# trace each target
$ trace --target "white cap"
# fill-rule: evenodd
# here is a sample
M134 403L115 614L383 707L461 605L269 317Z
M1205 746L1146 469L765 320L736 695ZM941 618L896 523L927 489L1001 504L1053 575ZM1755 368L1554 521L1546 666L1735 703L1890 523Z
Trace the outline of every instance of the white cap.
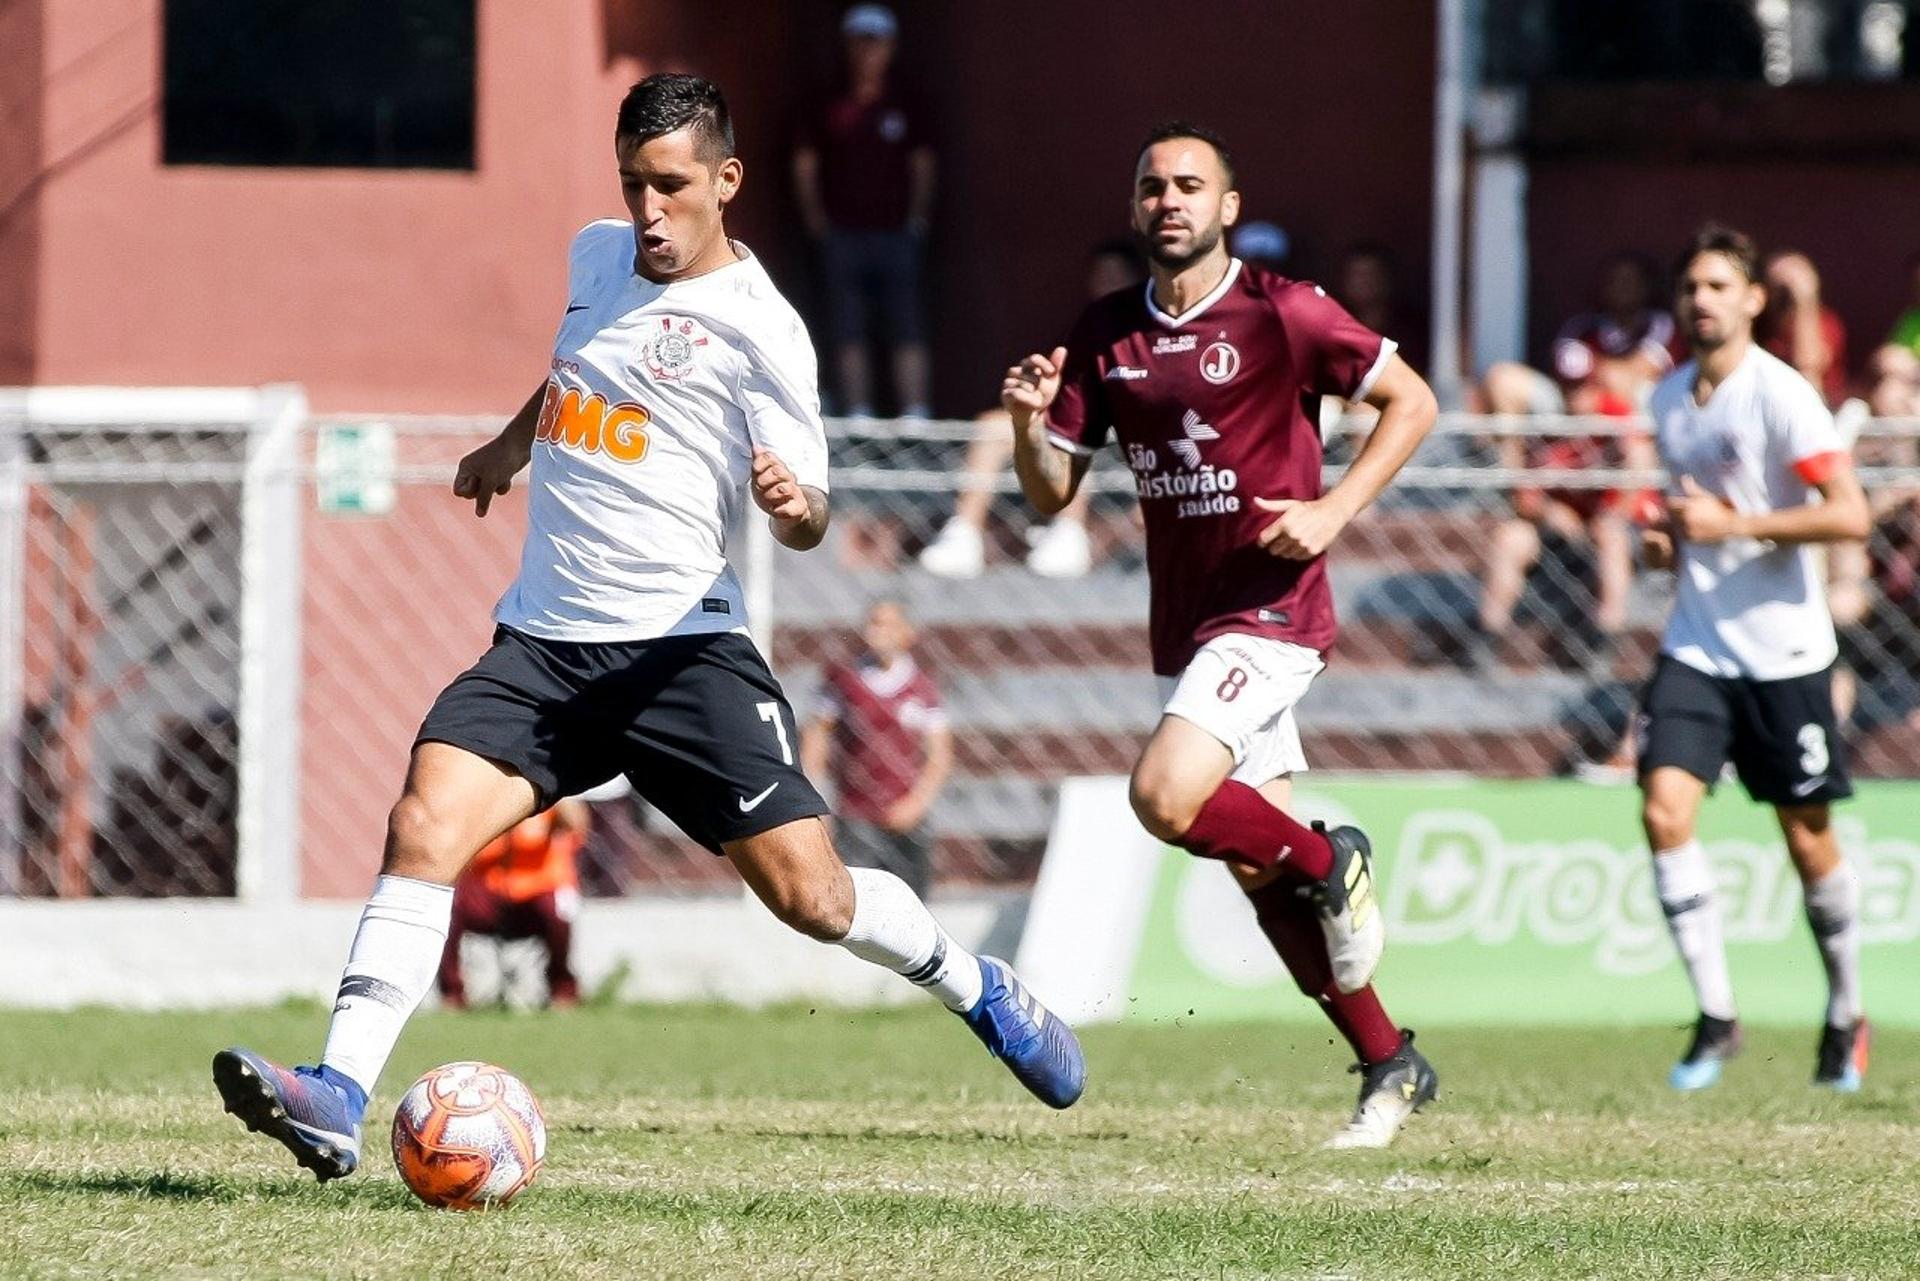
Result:
M894 12L885 5L876 3L860 3L849 8L843 17L841 28L843 35L891 39L897 37L898 25Z

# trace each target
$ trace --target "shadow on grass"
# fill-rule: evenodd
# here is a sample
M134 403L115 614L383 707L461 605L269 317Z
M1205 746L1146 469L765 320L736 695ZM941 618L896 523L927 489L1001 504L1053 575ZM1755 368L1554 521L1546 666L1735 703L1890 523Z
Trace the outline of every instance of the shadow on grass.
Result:
M29 1193L61 1195L90 1195L164 1201L217 1203L262 1200L326 1197L334 1201L344 1200L363 1207L405 1206L412 1200L403 1189L365 1182L322 1190L305 1178L261 1179L222 1175L179 1173L170 1171L70 1172L32 1170L0 1173L0 1192L12 1188Z

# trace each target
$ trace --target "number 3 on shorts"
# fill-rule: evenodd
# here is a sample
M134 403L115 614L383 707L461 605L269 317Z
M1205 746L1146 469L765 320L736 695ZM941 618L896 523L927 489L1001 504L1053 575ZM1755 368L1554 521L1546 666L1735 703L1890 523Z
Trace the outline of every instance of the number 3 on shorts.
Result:
M1802 772L1810 776L1825 775L1831 762L1831 755L1824 729L1819 725L1810 723L1802 727L1798 733L1796 741L1801 751L1799 763Z
M1236 666L1231 668L1216 690L1216 697L1223 702L1233 702L1247 683L1248 677L1244 669Z
M780 714L780 708L777 702L769 701L756 704L760 719L772 723L779 745L783 763L790 766L795 764L786 728Z

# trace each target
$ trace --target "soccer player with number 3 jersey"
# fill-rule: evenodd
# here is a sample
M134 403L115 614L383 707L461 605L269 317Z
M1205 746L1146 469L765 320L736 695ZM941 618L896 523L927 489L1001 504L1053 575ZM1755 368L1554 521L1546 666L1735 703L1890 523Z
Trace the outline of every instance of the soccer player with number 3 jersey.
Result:
M1148 831L1197 855L1225 860L1234 871L1282 962L1353 1046L1363 1078L1358 1109L1329 1147L1386 1147L1413 1112L1436 1095L1437 1077L1407 1033L1389 1018L1370 984L1385 940L1366 838L1358 828L1301 824L1287 813L1292 774L1307 767L1293 713L1334 640L1335 622L1323 555L1345 526L1384 489L1433 426L1437 407L1428 386L1396 353L1396 343L1363 327L1316 285L1287 279L1230 257L1223 234L1241 211L1232 160L1221 138L1206 129L1177 122L1155 129L1138 153L1130 217L1150 261L1151 279L1089 305L1063 347L1029 356L1006 372L1002 395L1015 429L1017 471L1027 499L1048 515L1070 503L1096 451L1116 442L1132 471L1146 524L1153 664L1166 698L1164 713L1133 771L1130 796ZM1377 407L1379 422L1341 481L1323 493L1319 403L1328 396Z
M1725 228L1709 227L1697 234L1682 264L1677 312L1694 357L1655 387L1649 408L1660 456L1671 478L1665 521L1644 534L1648 562L1677 572L1676 601L1638 724L1638 766L1656 889L1700 1008L1693 1038L1669 1077L1676 1090L1712 1087L1741 1043L1712 868L1694 832L1700 800L1730 762L1751 799L1773 806L1802 886L1807 915L1827 973L1830 995L1814 1073L1817 1084L1848 1091L1859 1089L1867 1067L1868 1027L1861 1010L1858 974L1859 880L1839 851L1829 805L1851 795L1832 702L1831 676L1838 649L1814 545L1865 538L1871 529L1869 506L1822 394L1792 367L1754 344L1752 330L1767 301L1751 239Z
M381 874L352 943L320 1064L288 1069L239 1047L216 1054L212 1073L228 1111L282 1143L323 1182L356 1168L365 1104L405 1022L432 982L449 924L455 878L483 845L531 814L620 774L692 837L730 859L758 897L791 928L899 973L943 1001L1030 1092L1056 1108L1072 1105L1084 1087L1084 1063L1074 1033L1041 1005L1001 960L971 956L941 928L915 893L892 872L843 866L820 820L827 808L797 763L792 708L747 633L743 591L726 555L725 535L748 494L782 544L802 552L821 543L828 521L826 441L818 407L816 357L803 325L751 253L725 235L721 217L743 181L726 104L716 86L691 75L657 74L634 86L620 107L613 141L629 221L595 221L573 240L568 295L546 379L496 439L461 460L453 487L480 515L530 465L528 533L519 576L498 605L493 647L441 694L420 727L402 796L392 811Z

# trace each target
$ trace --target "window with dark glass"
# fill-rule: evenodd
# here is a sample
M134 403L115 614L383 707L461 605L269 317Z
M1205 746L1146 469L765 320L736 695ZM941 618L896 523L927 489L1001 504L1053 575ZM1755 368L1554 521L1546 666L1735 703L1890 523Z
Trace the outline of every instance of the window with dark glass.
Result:
M1583 82L1759 81L1769 84L1883 81L1915 76L1920 70L1920 0L1473 0L1481 7L1484 41L1482 68L1491 84L1552 80Z
M164 6L163 153L167 164L320 167L468 169L474 164L475 0L167 0Z

